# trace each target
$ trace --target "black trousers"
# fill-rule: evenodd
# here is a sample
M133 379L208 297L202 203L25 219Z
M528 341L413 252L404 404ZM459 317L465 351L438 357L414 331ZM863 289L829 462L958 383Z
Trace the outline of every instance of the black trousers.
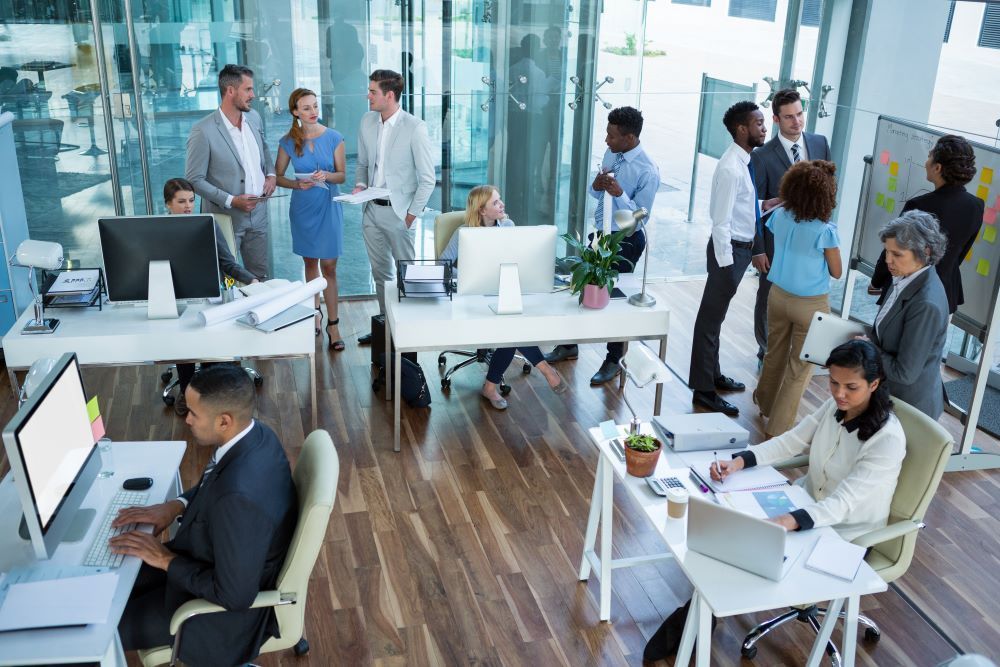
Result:
M118 627L123 649L127 651L132 650L145 649L172 644L173 638L169 632L169 625L174 610L167 608L165 597L166 587L166 572L143 564L135 582Z
M767 347L767 307L769 294L772 283L768 278L768 274L760 274L754 309L754 332L756 341L758 345L758 358L762 359ZM763 234L765 253L770 263L774 257L774 235L768 228L764 227Z
M180 394L185 391L196 370L194 363L179 363L176 364ZM200 362L201 369L204 369L221 362Z
M715 257L713 242L710 238L707 247L707 260L708 276L694 326L689 377L689 388L698 391L714 391L714 380L722 374L719 361L719 354L721 329L731 301L751 261L752 248L737 244L732 245L733 264L726 267L719 267Z

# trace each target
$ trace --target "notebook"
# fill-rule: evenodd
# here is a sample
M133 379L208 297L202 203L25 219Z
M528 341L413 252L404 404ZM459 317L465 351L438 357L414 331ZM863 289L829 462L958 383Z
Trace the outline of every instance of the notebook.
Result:
M865 334L865 329L862 324L826 313L816 312L813 316L800 353L800 360L819 365L824 365L833 349L857 336Z
M817 541L804 565L808 569L833 576L851 583L855 578L865 554L865 548L846 541L837 535L826 534L820 537Z
M720 461L731 459L731 451L743 451L741 450L720 450L716 452L708 451L684 453L683 459L689 465L691 469L713 492L723 493L764 490L787 487L790 481L781 473L771 466L757 466L730 474L721 482L717 482L711 479L709 468L717 453Z

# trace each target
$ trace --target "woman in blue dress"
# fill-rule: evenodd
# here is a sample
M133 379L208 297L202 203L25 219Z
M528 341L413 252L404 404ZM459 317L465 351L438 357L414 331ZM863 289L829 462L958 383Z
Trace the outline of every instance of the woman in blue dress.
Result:
M345 347L339 333L338 294L336 267L343 243L342 206L332 198L339 194L338 184L345 182L346 166L344 138L340 133L320 124L318 99L310 89L299 88L290 93L289 109L294 118L291 129L280 141L275 171L278 185L293 190L289 212L293 252L303 258L306 279L311 280L322 275L328 283L323 295L327 306L327 332L330 348L340 351ZM319 335L322 315L317 294L315 304L319 320L315 332ZM290 162L294 168L294 179L284 177Z

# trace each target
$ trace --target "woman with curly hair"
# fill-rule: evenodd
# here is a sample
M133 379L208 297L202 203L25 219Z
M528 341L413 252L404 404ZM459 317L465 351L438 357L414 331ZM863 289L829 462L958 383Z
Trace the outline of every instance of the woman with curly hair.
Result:
M935 186L933 191L909 199L902 210L903 213L913 210L925 211L937 217L941 230L947 236L947 247L944 255L935 267L945 290L949 306L949 313L953 313L964 301L960 270L961 263L975 241L983 222L985 202L966 190L965 185L974 178L976 171L974 149L965 138L955 135L946 135L941 137L930 151L925 166L927 180ZM884 299L892 278L883 253L876 265L871 282L872 290L881 290L880 305Z
M767 277L773 284L768 299L768 346L757 388L752 398L767 421L765 431L768 438L781 435L794 424L799 403L812 374L812 365L798 359L814 312L829 312L829 277L840 278L842 269L837 229L830 221L836 202L835 164L827 161L816 160L796 163L786 172L779 186L779 195L784 204L769 217L767 226L774 234L774 259Z

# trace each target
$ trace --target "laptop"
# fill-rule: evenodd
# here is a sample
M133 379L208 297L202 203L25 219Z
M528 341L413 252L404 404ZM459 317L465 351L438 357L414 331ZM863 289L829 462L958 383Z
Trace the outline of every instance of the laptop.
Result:
M692 496L689 502L689 511L687 545L690 550L769 579L780 582L801 553L801 548L789 548L785 529L774 523Z
M800 355L800 360L823 366L833 349L857 336L867 334L863 324L849 320L827 313L815 312L813 316Z

